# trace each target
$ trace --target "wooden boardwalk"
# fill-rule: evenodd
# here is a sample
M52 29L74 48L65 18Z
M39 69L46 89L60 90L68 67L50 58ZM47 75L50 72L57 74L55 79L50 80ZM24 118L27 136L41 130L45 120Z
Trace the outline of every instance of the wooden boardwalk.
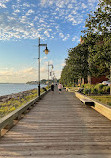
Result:
M0 138L0 158L111 158L111 121L89 107L87 107L83 104L75 97L73 93L69 93L64 91L62 94L58 94L57 88L53 95L50 91L27 115L26 113L25 117L4 136L5 137Z

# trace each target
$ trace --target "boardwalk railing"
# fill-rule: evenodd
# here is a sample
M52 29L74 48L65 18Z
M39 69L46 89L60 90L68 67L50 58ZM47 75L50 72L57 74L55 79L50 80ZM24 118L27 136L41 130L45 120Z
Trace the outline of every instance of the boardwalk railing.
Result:
M6 116L0 119L0 137L2 136L9 130L22 118L23 118L26 113L30 111L29 110L33 108L34 107L36 102L40 100L40 98L42 98L50 89L47 91L42 93L39 99L39 97L38 97L25 104L19 108L10 113Z

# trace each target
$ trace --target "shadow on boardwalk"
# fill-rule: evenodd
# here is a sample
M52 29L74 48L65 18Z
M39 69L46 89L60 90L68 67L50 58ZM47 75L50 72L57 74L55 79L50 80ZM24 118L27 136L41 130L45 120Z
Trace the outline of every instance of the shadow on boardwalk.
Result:
M63 92L60 95L57 90L57 88L53 95L50 91L23 119L2 138L0 140L0 158L111 158L111 121L106 118L89 107L87 107L80 102L74 95L73 93Z

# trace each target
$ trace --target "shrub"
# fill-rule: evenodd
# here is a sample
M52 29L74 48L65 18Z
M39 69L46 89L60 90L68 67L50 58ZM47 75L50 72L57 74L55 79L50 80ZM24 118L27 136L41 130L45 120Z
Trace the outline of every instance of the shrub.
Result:
M104 91L101 89L99 89L98 92L98 94L104 94Z
M110 86L106 86L106 91L109 95L110 93Z
M95 84L95 88L99 91L100 89L101 91L104 86L103 84L98 84L96 86Z
M83 94L90 94L91 93L91 89L86 88L83 90Z
M83 93L84 88L79 88L78 92Z
M98 90L94 87L92 88L91 89L91 94L98 94Z
M85 84L81 84L81 88L84 88L85 86Z
M111 106L111 102L107 102L107 104Z
M86 88L90 89L94 87L94 85L90 84L84 84L84 88Z
M109 94L110 92L110 87L108 86L104 86L102 90L103 90L104 94Z
M93 85L89 84L85 84L80 87L82 87L79 91L80 93L87 94L109 94L110 92L110 87L102 84Z

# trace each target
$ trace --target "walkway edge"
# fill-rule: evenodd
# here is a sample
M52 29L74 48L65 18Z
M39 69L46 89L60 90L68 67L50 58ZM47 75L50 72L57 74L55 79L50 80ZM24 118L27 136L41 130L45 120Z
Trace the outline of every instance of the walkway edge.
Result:
M29 112L29 110L33 108L35 106L34 104L42 98L43 98L43 96L47 94L50 90L50 89L47 91L42 93L39 99L39 97L38 97L25 104L19 108L10 113L6 116L0 119L0 137L2 136L8 131L22 118L25 113Z
M103 104L97 101L95 101L95 100L88 97L78 92L75 92L75 96L80 99L88 99L94 102L94 106L90 107L94 109L106 117L110 120L111 120L111 108L106 105Z

